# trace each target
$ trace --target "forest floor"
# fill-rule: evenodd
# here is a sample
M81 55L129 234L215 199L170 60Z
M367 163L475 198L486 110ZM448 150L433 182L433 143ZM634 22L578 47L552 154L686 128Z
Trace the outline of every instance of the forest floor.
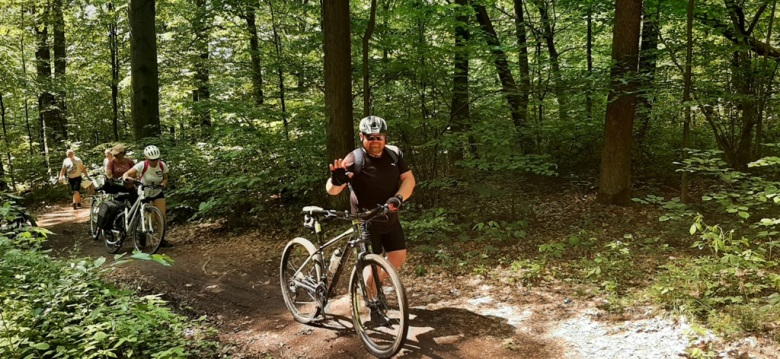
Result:
M406 344L397 357L404 358L673 358L690 357L685 351L697 347L714 349L709 353L725 358L778 358L780 351L771 339L745 336L729 339L695 331L684 317L676 316L648 305L624 308L618 315L606 305L611 298L591 293L586 286L556 280L539 282L533 285L514 280L508 263L492 263L486 272L426 267L427 256L415 255L415 245L411 244L409 261L400 272L410 298L411 324ZM222 223L175 225L166 236L174 247L160 249L176 261L170 268L148 261L133 261L110 274L108 280L124 287L146 293L158 293L179 311L193 317L208 316L207 322L219 331L221 341L232 347L235 358L370 358L353 330L345 290L330 308L330 320L318 326L298 324L285 308L278 282L278 268L282 250L291 233L265 228L229 232ZM88 209L74 211L66 206L54 206L39 213L39 224L55 233L46 244L57 257L112 257L101 243L88 237ZM658 225L657 217L649 218L642 208L610 209L593 205L591 196L573 193L579 200L565 199L569 205L554 208L559 221L584 210L593 222L600 218L644 218L649 225ZM555 206L537 198L533 211L549 211ZM531 236L545 237L533 228L544 228L532 222ZM515 250L532 251L526 256L538 256L538 248ZM641 225L628 220L627 227ZM132 245L126 243L123 250L130 251Z

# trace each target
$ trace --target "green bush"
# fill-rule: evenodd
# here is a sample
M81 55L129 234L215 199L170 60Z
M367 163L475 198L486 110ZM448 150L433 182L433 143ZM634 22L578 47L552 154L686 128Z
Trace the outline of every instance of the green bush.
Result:
M1 358L183 358L191 357L204 358L218 357L220 348L214 338L215 334L199 323L206 317L194 322L172 312L157 295L139 296L129 291L120 290L104 283L100 276L114 267L105 264L105 258L66 260L53 259L38 245L45 232L32 227L4 225L0 241L0 353ZM6 200L3 207L6 211L4 224L14 216L14 210L19 208ZM124 261L115 261L114 265L120 264Z

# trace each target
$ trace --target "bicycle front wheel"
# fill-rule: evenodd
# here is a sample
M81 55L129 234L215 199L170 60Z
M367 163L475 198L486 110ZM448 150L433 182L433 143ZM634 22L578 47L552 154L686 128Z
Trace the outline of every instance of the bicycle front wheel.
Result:
M297 321L305 324L310 322L319 314L321 309L316 290L319 286L322 269L321 255L317 255L314 245L305 238L295 238L286 245L282 255L280 271L280 284L285 304Z
M368 254L353 270L350 282L350 292L352 303L352 315L354 327L368 352L379 358L389 358L396 354L402 347L405 341L408 330L409 316L408 304L405 290L398 274L391 264L384 258L378 255ZM376 277L383 272L382 277L388 278L381 282ZM366 284L366 279L371 272L371 279L369 285Z
M140 216L136 217L132 226L132 230L134 243L136 249L144 253L153 254L157 252L165 236L165 221L161 212L158 208L151 206L145 206ZM141 222L143 220L143 226Z
M97 230L98 232L97 224L99 207L100 203L93 198L91 202L89 219L90 225L90 235L96 240L98 239L98 235Z

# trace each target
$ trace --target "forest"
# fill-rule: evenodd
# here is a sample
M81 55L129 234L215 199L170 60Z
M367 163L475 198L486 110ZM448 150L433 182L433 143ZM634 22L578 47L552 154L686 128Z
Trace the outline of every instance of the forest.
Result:
M283 308L276 267L286 240L313 236L300 225L300 208L309 205L348 210L347 195L327 196L328 165L361 145L357 123L368 115L387 120L387 143L401 148L417 185L400 212L410 256L399 272L414 308L466 308L467 294L489 284L496 291L508 290L505 301L544 312L545 296L599 311L611 320L633 322L640 310L662 318L686 318L679 353L638 353L643 358L726 356L774 357L780 337L780 174L777 72L780 61L780 24L775 24L778 0L241 0L0 0L0 183L4 220L0 251L0 357L120 357L363 357L358 340L316 327L311 340L352 340L341 352L294 348L301 326ZM67 150L74 150L91 172L102 174L104 151L124 144L131 159L142 160L145 146L157 145L170 172L166 191L170 247L157 256L132 255L105 260L105 248L86 237L85 215L60 209L71 193L57 178ZM480 357L481 347L497 357L606 357L604 350L590 356L553 336L550 327L530 331L506 323L506 331L482 333L496 342L480 342L478 333L448 345L417 338L418 349L404 348L400 353L412 357ZM226 307L245 293L233 287L220 293L231 279L231 261L255 267L243 270L275 306L251 324L238 324L269 304L253 303L255 311ZM164 276L165 272L203 275L208 300ZM6 225L28 212L49 220L56 211L66 220L12 231ZM235 334L271 325L289 337L276 341ZM68 317L74 302L104 314ZM141 282L130 274L153 273L158 283ZM483 312L473 325L489 326L491 317ZM151 315L122 311L144 305ZM337 223L327 223L326 231L344 231ZM55 293L80 292L66 301ZM200 246L210 259L190 253ZM445 324L438 332L459 335ZM464 306L440 304L450 297ZM583 318L573 309L565 318ZM262 261L250 254L262 250Z

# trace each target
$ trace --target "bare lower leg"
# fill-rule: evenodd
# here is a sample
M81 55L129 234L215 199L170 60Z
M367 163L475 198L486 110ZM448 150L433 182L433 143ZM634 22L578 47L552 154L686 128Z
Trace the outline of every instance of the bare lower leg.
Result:
M407 256L407 251L405 250L392 251L387 253L387 259L393 267L397 270L399 269L405 261ZM367 293L369 298L372 299L376 297L376 285L373 276L373 272L369 266L363 269L363 275L367 283ZM379 269L379 283L381 283L390 276L383 270Z
M73 203L77 203L79 204L81 203L81 199L80 192L78 191L74 191L73 194Z

